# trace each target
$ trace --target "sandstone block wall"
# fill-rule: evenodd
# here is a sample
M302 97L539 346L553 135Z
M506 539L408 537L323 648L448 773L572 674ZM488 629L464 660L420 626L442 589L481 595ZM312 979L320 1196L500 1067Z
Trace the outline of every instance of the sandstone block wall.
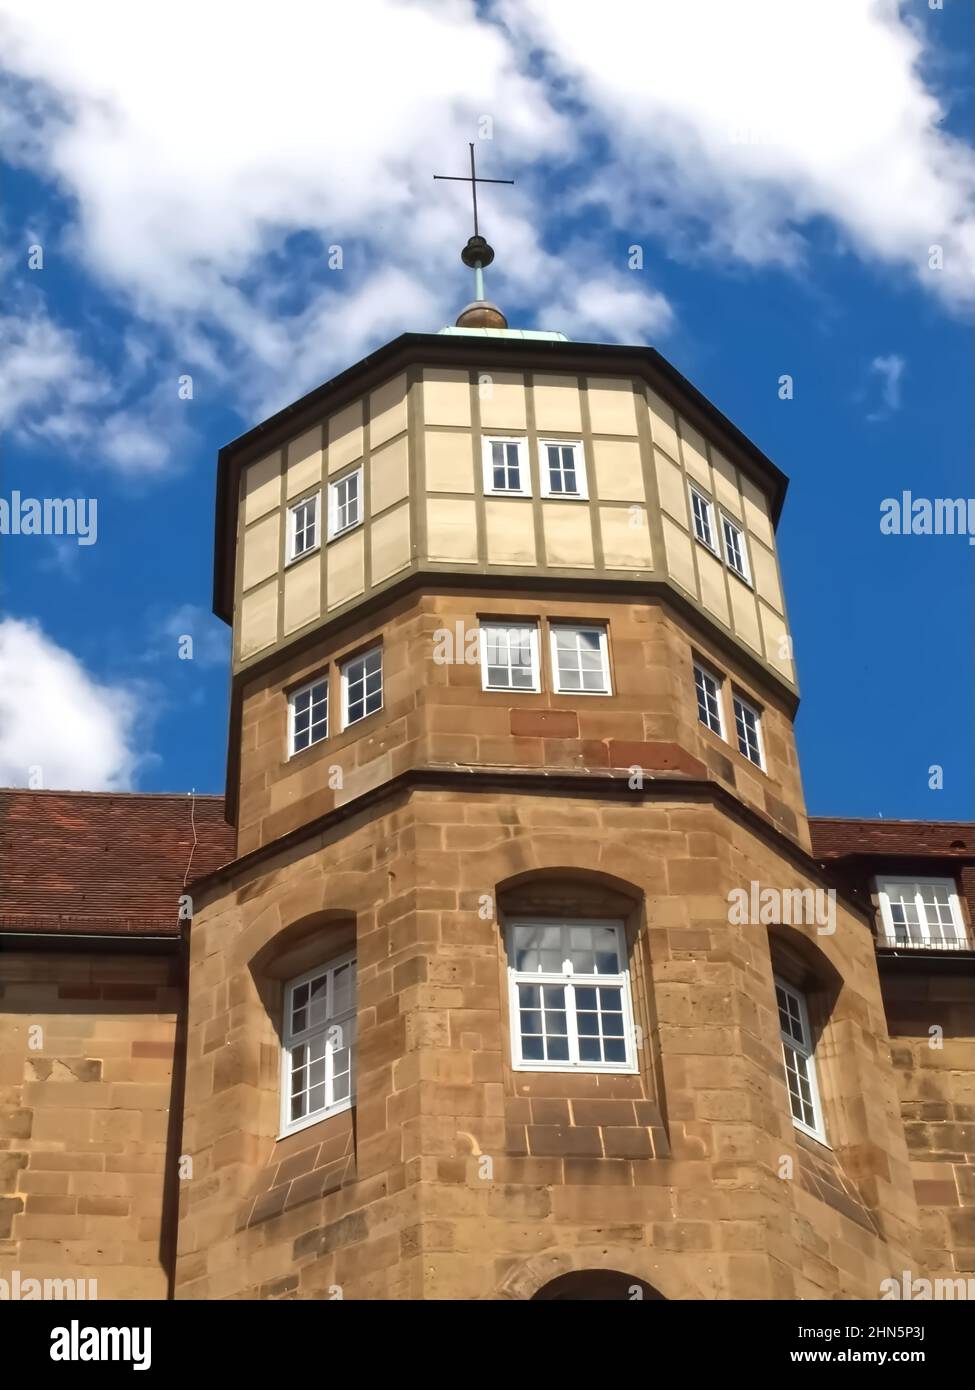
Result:
M774 687L756 685L754 676L700 631L678 624L662 604L610 600L564 601L507 592L496 597L446 593L405 598L381 619L362 620L288 658L247 686L243 697L238 852L241 856L410 768L434 765L579 771L629 767L715 778L801 843L808 846L808 829L791 719ZM482 691L480 666L474 660L438 661L448 633L454 652L462 656L466 634L474 638L480 620L539 621L543 688L540 693ZM553 688L545 623L558 620L607 624L613 693L608 697L559 694ZM337 665L348 655L380 640L383 646L384 708L343 732L339 726ZM287 745L287 692L328 668L332 670L329 738L289 759ZM698 721L692 666L696 654L725 675L725 741ZM737 751L731 705L731 683L762 709L767 771L757 768Z
M876 1298L882 1278L919 1265L919 1216L889 1050L871 933L864 919L841 909L835 935L728 923L727 890L752 878L789 887L813 882L783 849L714 806L643 795L555 797L421 791L386 804L215 885L198 901L192 936L185 1148L194 1158L194 1178L183 1186L177 1297L528 1298L559 1274L591 1268L622 1270L670 1297ZM499 918L525 896L585 915L600 900L628 923L636 1010L644 1028L638 1076L602 1077L512 1071ZM353 930L358 954L358 1095L354 1111L279 1141L275 960L291 952L333 954ZM772 984L773 959L806 975L820 1034L818 1054L830 1146L796 1135L786 1097Z
M95 1279L98 1298L165 1298L175 1215L165 1195L175 1032L181 990L176 957L137 956L123 946L115 953L14 950L0 941L0 1206L0 1278L9 1280L16 1269L22 1278Z

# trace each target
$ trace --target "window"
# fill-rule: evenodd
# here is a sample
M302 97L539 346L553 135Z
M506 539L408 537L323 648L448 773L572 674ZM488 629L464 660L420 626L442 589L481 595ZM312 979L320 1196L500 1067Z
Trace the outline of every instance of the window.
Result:
M362 468L360 467L337 481L329 484L329 540L334 538L362 522Z
M726 562L729 568L745 582L750 583L745 537L742 528L722 513L721 524Z
M483 443L484 489L486 494L512 494L530 496L531 491L525 444L526 440L507 438L486 438Z
M548 497L571 497L584 498L588 496L582 442L541 441L539 446L541 495Z
M517 627L485 622L480 628L480 652L483 689L540 691L537 632L536 625Z
M737 693L733 693L733 705L737 742L739 752L759 767L764 769L764 759L761 736L761 721L759 712Z
M381 709L383 701L382 668L382 649L377 647L345 663L341 668L341 679L344 728Z
M968 949L968 938L955 885L951 879L924 878L920 879L893 878L877 881L886 944L904 947L926 947L930 949Z
M611 694L610 683L607 638L605 627L568 626L559 624L551 627L551 653L556 692L561 693Z
M712 502L692 486L690 486L694 535L709 549L717 554L714 531Z
M289 563L316 548L319 544L318 514L319 506L319 493L290 506L288 513L288 535L287 558Z
M820 1104L812 1039L805 999L799 992L777 977L775 987L784 1064L793 1120L795 1126L821 1140L826 1140Z
M331 1114L349 1108L354 1098L355 957L345 956L300 977L285 987L283 1030L281 1136L303 1128Z
M629 1072L636 1071L631 1003L624 931L621 923L600 921L566 922L538 919L513 921L507 928L507 942L513 1066L522 1070L573 1070Z
M289 756L294 754L326 738L328 733L328 676L323 677L293 692L289 698Z
M694 663L694 676L699 717L700 722L724 739L724 732L721 705L721 679L699 664Z

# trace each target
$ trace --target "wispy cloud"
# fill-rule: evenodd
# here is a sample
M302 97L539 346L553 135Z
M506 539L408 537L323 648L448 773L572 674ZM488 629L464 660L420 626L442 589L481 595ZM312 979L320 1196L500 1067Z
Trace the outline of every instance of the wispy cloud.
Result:
M902 381L906 366L906 359L896 354L875 357L870 364L870 371L878 379L883 403L881 408L870 413L867 418L870 422L884 419L900 409L902 401L901 391Z

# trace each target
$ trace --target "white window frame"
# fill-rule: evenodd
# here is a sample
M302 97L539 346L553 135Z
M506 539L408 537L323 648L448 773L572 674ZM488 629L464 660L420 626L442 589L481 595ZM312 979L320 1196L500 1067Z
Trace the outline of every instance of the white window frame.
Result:
M334 540L363 524L364 514L363 483L363 466L359 465L328 484L328 541ZM357 478L357 513L355 519L339 526L338 521L339 511L338 490L353 478Z
M321 531L321 494L319 490L288 505L287 518L287 533L286 564L291 564L320 549L322 540ZM296 553L297 531L297 510L310 504L314 504L315 514L314 526L315 530L315 542Z
M303 984L324 974L328 975L327 1000L330 1004L333 973L349 963L355 964L357 952L351 951L331 959L287 982L284 987L281 1032L280 1139L353 1107L356 1097L357 1061L356 1053L357 971L353 980L352 1007L339 1014L327 1014L322 1023L296 1033L291 1032L292 1002L294 991ZM293 1049L351 1020L352 1026L349 1041L350 1055L349 1095L318 1110L294 1120L290 1118L292 1093L292 1073L291 1062ZM326 1060L326 1089L332 1081Z
M762 771L766 771L766 765L762 724L762 711L732 687L732 710L735 726L735 745L740 755ZM738 725L738 706L753 716L758 755L757 759L753 758L748 750L742 747L742 740Z
M956 883L952 879L927 875L886 875L876 877L875 884L879 902L885 938L881 944L908 949L929 948L933 950L952 948L943 944L946 938L932 936L920 893L915 893L915 905L918 911L921 933L920 940L908 936L905 942L899 943L896 938L896 930L892 914L889 886L900 885L913 885L919 888L925 884L935 887L942 887L948 890L949 904L958 950L971 944L962 909Z
M540 488L540 497L561 500L588 500L588 488L584 446L582 440L562 439L539 439L538 444L538 461ZM549 447L558 448L571 448L574 454L577 490L571 493L552 490L547 451Z
M688 486L690 498L690 514L691 528L694 538L710 552L720 558L719 543L715 518L716 514L713 501L699 488L694 484L688 481ZM695 497L701 502L705 510L705 514L710 541L698 534L697 523L694 506Z
M479 627L479 650L481 669L482 691L499 691L511 694L541 693L538 629L538 622L505 622L501 620L481 620ZM532 685L528 687L510 685L493 685L489 683L488 643L485 636L490 628L506 631L529 631L529 636ZM509 648L508 670L510 675L511 668Z
M608 649L608 629L606 624L559 622L549 622L549 643L554 693L600 697L612 696L613 692ZM559 665L556 632L566 629L577 632L596 632L599 637L599 646L605 690L587 690L562 686Z
M520 436L490 435L482 438L482 463L484 492L486 496L510 497L528 497L532 496L529 454L526 437ZM519 474L521 485L519 489L507 488L495 488L493 478L493 469L492 446L496 443L516 446L518 451Z
M343 731L355 724L362 722L383 709L385 694L382 645L380 644L351 656L340 664L341 708L341 726ZM380 703L376 709L367 711L354 720L350 721L348 704L349 668L359 662L367 660L374 653L379 653L380 661L379 673L380 677Z
M293 757L309 750L327 739L329 734L329 671L325 672L306 684L290 692L288 699L288 757ZM325 687L325 732L318 738L313 739L302 749L295 749L295 703L298 697L314 689L320 685ZM312 724L308 727L310 734Z
M778 1024L786 1089L792 1121L795 1128L824 1144L827 1140L819 1087L814 1045L810 1025L807 1005L804 993L782 977L775 975L774 980L775 990L781 989L797 1003L803 1038L801 1042L785 1032L781 1025L777 992L775 996L776 1018ZM813 1113L813 1124L795 1116L792 1109L792 1095L789 1087L788 1068L785 1051L787 1047L806 1064L802 1069L809 1087L811 1108Z
M624 925L620 920L528 917L519 916L506 921L504 925L509 991L509 1030L513 1070L533 1072L593 1072L619 1074L632 1074L638 1071L628 952ZM617 935L619 958L625 966L620 974L607 975L561 972L538 972L518 971L514 968L512 946L513 929L521 926L612 927ZM568 1044L571 1060L549 1061L523 1058L518 984L564 986ZM621 989L624 1039L626 1062L582 1061L578 1056L578 1032L575 987L588 988L601 985Z
M708 730L727 742L724 703L724 678L713 668L696 658L692 662L695 700L699 723ZM697 680L698 673L715 684L716 690L715 698L718 710L719 729L715 730L710 723L702 718L698 699Z
M726 565L730 572L751 588L752 582L749 557L748 553L746 535L744 528L740 523L719 509L718 518L721 535L721 542ZM725 527L728 527L737 534L738 542L738 549L742 563L742 569L738 568L731 559L732 552L729 546Z

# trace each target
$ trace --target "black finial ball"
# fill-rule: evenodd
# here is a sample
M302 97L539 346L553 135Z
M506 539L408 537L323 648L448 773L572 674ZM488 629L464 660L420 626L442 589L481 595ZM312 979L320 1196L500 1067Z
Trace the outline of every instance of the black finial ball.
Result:
M495 254L493 249L482 236L477 235L471 237L461 253L461 258L464 264L473 270L479 262L483 269L493 262Z

